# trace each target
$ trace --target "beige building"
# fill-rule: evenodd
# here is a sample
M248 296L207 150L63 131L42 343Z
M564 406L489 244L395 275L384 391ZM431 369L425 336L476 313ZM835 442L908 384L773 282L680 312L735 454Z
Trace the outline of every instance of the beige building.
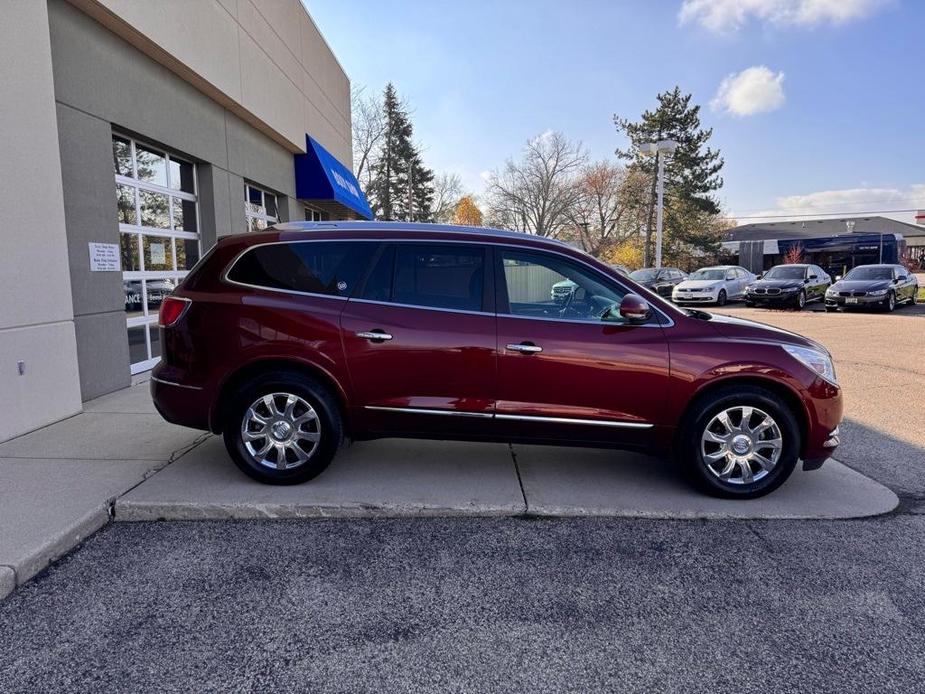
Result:
M6 3L0 33L0 176L3 250L0 267L0 441L81 411L81 402L125 386L156 363L161 353L155 315L161 300L219 236L259 229L278 220L368 218L369 209L351 174L350 86L348 78L300 0L34 0Z

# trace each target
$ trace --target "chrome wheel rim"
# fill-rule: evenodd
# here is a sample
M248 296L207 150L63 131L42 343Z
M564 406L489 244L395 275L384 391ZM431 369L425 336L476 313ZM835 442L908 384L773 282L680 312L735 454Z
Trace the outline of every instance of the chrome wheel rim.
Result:
M262 396L254 401L246 411L242 421L241 434L245 448L256 464L276 470L288 470L301 466L310 460L317 448L321 435L320 421L315 410L305 399L290 393L273 393Z
M888 308L892 311L895 307L895 296L891 293L888 297Z
M714 476L723 482L736 485L747 485L759 481L768 475L778 464L782 451L782 436L779 426L771 416L762 410L749 406L735 406L721 411L712 418L702 434L701 447L701 456L706 469Z
M801 308L805 306L806 300L805 293L801 292L798 296L798 306Z

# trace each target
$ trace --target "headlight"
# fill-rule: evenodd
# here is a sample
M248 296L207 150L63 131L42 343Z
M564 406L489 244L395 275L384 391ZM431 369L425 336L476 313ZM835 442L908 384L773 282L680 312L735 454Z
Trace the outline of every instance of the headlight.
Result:
M828 354L812 348L803 347L787 344L783 344L783 349L796 359L834 385L838 385L836 378L833 362Z
M793 292L794 292L800 289L800 287L798 286L786 286L781 289L781 291L786 293Z
M882 289L880 290L873 290L868 292L869 297L870 296L884 296L888 293L888 289Z
M836 289L832 288L828 288L826 291L826 296L837 296L838 292Z

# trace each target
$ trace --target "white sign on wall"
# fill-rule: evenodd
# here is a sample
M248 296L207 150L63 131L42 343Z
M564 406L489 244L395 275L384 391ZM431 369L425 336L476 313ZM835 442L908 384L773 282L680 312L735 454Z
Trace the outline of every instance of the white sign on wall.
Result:
M120 271L121 268L118 244L89 242L90 271L97 272Z
M161 243L151 243L149 247L150 261L151 265L161 265L166 264L166 251L165 244Z

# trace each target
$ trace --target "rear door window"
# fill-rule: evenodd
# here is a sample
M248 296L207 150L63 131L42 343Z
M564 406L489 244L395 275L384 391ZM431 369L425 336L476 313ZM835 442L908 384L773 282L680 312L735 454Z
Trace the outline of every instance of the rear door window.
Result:
M346 297L350 296L363 276L373 254L378 246L377 242L309 241L301 242L279 243L257 246L245 252L230 269L227 276L230 281L255 287L294 292Z
M383 252L372 270L362 292L362 299L440 309L472 311L483 311L483 303L486 259L484 247L453 244L433 244L399 243Z

